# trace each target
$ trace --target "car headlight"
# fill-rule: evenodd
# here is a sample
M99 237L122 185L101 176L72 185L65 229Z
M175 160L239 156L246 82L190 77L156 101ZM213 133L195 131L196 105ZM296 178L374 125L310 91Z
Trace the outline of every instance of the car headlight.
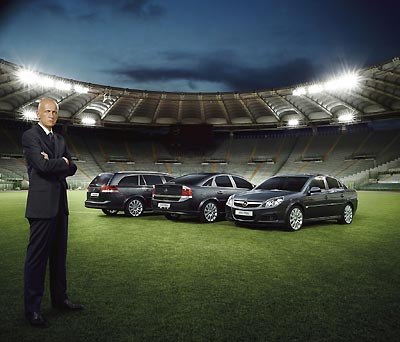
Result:
M234 202L234 195L231 195L228 199L226 205L230 207L232 207Z
M263 202L261 206L267 208L272 208L276 207L284 201L284 197L283 196L281 197L277 197L269 199Z

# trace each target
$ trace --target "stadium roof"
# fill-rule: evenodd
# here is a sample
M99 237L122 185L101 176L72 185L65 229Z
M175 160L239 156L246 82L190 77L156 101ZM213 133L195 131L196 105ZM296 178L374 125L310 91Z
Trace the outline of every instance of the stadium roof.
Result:
M400 113L400 61L397 57L385 63L361 70L355 74L342 76L322 82L298 85L286 88L240 92L206 93L189 93L153 91L127 89L88 83L25 70L20 66L0 59L0 118L11 118L17 120L24 120L24 114L36 112L38 101L44 97L54 98L60 105L59 121L80 126L83 120L96 126L122 126L192 124L209 124L219 127L268 127L275 128L293 125L308 126L324 124L335 124L352 120L359 122L384 119L398 118Z

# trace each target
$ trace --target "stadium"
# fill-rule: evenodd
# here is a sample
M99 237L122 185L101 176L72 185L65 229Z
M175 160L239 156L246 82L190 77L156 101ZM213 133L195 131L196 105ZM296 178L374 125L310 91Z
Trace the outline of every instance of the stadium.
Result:
M179 93L146 91L103 86L32 71L4 60L0 61L0 189L1 217L2 274L8 275L2 282L1 300L7 311L7 319L1 322L2 340L32 340L39 337L44 340L185 340L325 340L395 340L398 335L399 302L398 239L399 195L395 191L400 189L399 115L400 101L400 60L394 58L387 62L316 83L300 84L287 88L246 92L206 93ZM256 184L274 175L313 172L333 175L357 190L380 190L375 192L359 191L359 210L352 225L345 227L332 223L312 224L296 234L288 234L278 228L239 228L224 220L204 226L191 218L172 223L159 215L147 214L139 218L130 218L120 214L112 218L84 207L87 185L98 173L123 170L147 170L167 172L175 176L202 171L231 172L242 175ZM60 104L60 118L56 129L66 137L79 172L69 179L70 222L69 275L73 296L83 299L89 308L80 314L79 325L74 317L60 314L51 309L43 310L53 321L51 332L33 332L24 324L19 304L22 289L21 268L26 235L23 214L28 183L21 142L22 133L35 122L37 102L44 97L51 97Z

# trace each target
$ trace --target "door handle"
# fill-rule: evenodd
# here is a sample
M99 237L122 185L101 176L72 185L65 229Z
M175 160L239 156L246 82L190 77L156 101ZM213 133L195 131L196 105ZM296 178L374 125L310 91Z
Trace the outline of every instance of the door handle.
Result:
M327 200L328 198L327 194L326 196L325 194L324 199Z
M217 191L217 194L223 194L223 191Z

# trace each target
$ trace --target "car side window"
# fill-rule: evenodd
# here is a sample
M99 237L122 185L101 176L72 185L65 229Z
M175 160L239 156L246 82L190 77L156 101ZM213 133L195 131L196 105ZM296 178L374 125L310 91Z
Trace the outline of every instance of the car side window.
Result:
M318 178L316 178L312 180L309 186L309 190L310 189L313 187L318 187L322 190L325 190L325 184L323 180L324 179Z
M337 188L335 189L341 188L340 183L335 179L331 177L326 177L327 183L328 183L328 187L329 189L333 189Z
M233 187L230 178L227 176L217 176L216 179L216 185L219 187Z
M162 184L161 176L153 175L143 175L143 177L146 183L146 185L153 185Z
M253 185L249 182L239 177L235 176L233 176L234 182L236 183L236 187L239 188L252 189L253 187Z
M132 176L127 176L121 179L118 185L120 187L128 187L137 186L138 184L138 176L136 175Z
M212 179L211 177L208 181L203 184L203 186L212 186L213 177Z

